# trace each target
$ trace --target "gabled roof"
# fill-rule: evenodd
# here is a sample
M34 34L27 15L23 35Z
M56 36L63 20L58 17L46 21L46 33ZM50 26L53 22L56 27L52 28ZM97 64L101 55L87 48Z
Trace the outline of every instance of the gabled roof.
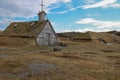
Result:
M49 20L44 20L46 21L40 21L42 22L38 21L22 22L14 22L9 25L6 29L6 30L3 31L3 34L7 36L23 36L34 37L38 35L49 21L50 24Z

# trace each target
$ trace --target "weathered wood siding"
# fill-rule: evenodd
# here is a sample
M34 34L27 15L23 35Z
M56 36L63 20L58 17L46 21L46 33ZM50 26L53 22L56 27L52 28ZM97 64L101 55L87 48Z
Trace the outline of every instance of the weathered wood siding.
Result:
M37 44L40 46L45 45L46 46L53 45L57 42L57 38L54 32L54 31L51 26L50 23L47 23L46 25L39 35L38 34L37 40Z

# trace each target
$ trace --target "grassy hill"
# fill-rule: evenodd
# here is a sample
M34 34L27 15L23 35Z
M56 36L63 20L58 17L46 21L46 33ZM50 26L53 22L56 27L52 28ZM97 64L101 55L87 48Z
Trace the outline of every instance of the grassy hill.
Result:
M2 32L0 29L0 34L1 36Z
M90 41L86 42L81 42L69 40L65 38L60 38L62 42L66 43L67 45L67 47L62 47L61 51L58 51L54 52L52 48L53 47L49 47L41 46L43 47L33 46L14 46L16 47L10 46L5 46L0 45L0 80L119 80L120 78L120 53L120 45L118 44L110 45L104 44L100 44L93 42Z
M107 33L114 34L120 36L120 32L116 31L111 31Z
M96 33L98 32L93 32L79 33L74 32L71 32L67 33L59 33L58 36L62 38L68 38L69 40L81 42L79 41L94 41L106 43L120 43L120 37L114 34L110 34L106 32L102 32Z

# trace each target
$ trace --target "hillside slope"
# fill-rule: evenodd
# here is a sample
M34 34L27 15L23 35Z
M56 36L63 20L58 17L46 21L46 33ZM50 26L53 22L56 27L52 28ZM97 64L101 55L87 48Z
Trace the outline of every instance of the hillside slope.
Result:
M78 33L72 32L74 33L71 32L69 33L59 33L58 36L60 37L67 38L73 41L94 41L106 43L120 43L120 37L114 34L110 34L106 32L90 32L82 33Z

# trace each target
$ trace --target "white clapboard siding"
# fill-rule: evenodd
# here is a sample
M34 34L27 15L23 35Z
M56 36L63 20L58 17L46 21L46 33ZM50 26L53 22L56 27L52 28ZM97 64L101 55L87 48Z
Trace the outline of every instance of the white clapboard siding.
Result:
M57 38L55 33L52 27L49 22L46 24L46 25L39 34L37 38L37 44L40 46L44 45L45 46L53 45L57 42Z

